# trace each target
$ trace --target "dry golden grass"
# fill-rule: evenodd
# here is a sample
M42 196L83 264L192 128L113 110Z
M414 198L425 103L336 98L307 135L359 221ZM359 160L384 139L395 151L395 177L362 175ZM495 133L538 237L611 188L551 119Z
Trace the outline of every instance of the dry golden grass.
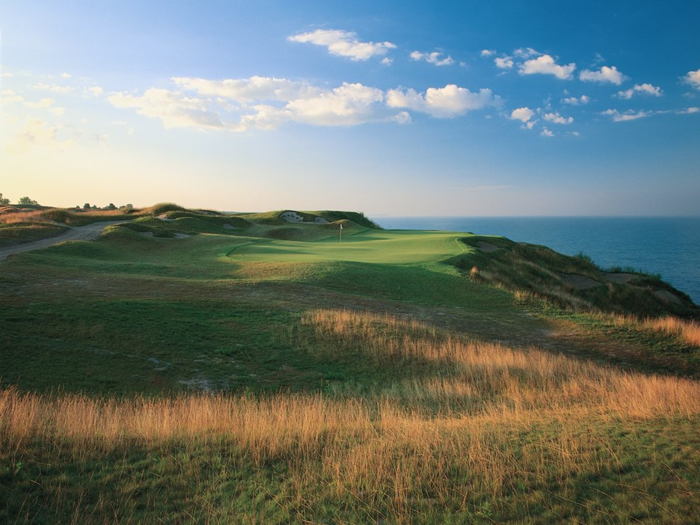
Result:
M683 341L691 345L700 347L700 323L684 320L671 316L658 319L647 319L641 325L645 328L677 336Z
M226 449L241 451L257 465L279 460L288 464L291 485L301 494L325 489L333 497L360 501L368 513L387 508L395 522L407 521L419 498L433 505L465 505L477 493L498 501L506 491L518 490L515 483L537 484L553 479L562 484L579 473L604 474L617 460L609 435L594 429L601 422L694 418L700 413L700 383L687 379L629 373L532 348L523 350L465 340L416 322L393 317L339 310L318 310L301 319L308 335L307 348L316 352L356 352L359 357L376 360L380 366L411 361L441 365L442 375L404 379L385 386L373 396L276 395L264 398L221 395L187 395L164 399L95 399L81 395L43 395L20 392L13 388L0 389L0 448L17 454L32 445L67 449L80 458L140 445L159 450L175 445L189 449L209 443L232 445ZM426 400L438 409L426 412ZM454 405L453 400L472 401Z
M125 216L125 210L88 210L90 211L57 209L46 209L26 211L13 210L6 209L6 212L0 211L0 223L8 224L25 223L54 224L56 219L69 225L73 222L84 220L92 221Z
M603 318L606 321L611 319L614 325L630 328L666 334L676 337L680 342L694 346L700 347L700 323L671 316L659 318L649 318L641 320L632 316L616 315Z

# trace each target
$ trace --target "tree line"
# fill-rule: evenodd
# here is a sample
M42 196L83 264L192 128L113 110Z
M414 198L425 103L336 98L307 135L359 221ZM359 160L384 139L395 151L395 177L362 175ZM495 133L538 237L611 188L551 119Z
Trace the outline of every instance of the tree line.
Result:
M117 207L115 204L111 203L103 207L99 207L95 205L90 205L90 203L86 203L82 206L76 206L75 209L92 210L114 210L119 209L130 210L134 208L132 204L121 205ZM39 203L27 196L23 196L17 200L17 205L39 205ZM4 197L2 193L0 193L0 205L6 206L11 204L10 199Z

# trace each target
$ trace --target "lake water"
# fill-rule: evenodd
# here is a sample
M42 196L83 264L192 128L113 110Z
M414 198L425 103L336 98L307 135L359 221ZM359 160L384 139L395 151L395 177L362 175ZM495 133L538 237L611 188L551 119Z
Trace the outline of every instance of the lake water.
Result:
M500 235L515 241L544 245L566 255L575 255L582 252L592 258L596 264L604 268L615 266L630 267L650 273L660 274L663 279L692 297L696 304L700 304L700 217L609 218L593 217L580 218L544 217L488 217L375 217L374 221L386 229L418 229L469 232L485 235Z

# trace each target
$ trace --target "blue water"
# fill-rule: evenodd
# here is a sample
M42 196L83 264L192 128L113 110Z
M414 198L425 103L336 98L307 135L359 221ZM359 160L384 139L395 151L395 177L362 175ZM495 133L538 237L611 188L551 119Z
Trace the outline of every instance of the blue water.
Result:
M566 255L575 255L582 252L592 258L596 264L604 268L615 266L630 267L646 272L660 275L666 281L691 296L696 304L700 304L700 217L625 218L575 217L566 218L554 217L539 218L493 217L376 217L375 222L387 229L421 229L469 232L485 235L500 235L515 241L544 245Z

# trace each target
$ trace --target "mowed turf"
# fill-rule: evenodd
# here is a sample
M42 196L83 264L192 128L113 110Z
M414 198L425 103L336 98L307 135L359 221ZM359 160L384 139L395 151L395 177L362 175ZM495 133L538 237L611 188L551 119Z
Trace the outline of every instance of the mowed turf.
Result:
M300 262L333 261L361 262L376 264L417 264L442 261L464 253L468 248L458 240L466 235L446 232L366 230L344 235L341 242L340 235L313 242L275 241L265 241L243 246L230 255L236 257L244 257L247 262Z

